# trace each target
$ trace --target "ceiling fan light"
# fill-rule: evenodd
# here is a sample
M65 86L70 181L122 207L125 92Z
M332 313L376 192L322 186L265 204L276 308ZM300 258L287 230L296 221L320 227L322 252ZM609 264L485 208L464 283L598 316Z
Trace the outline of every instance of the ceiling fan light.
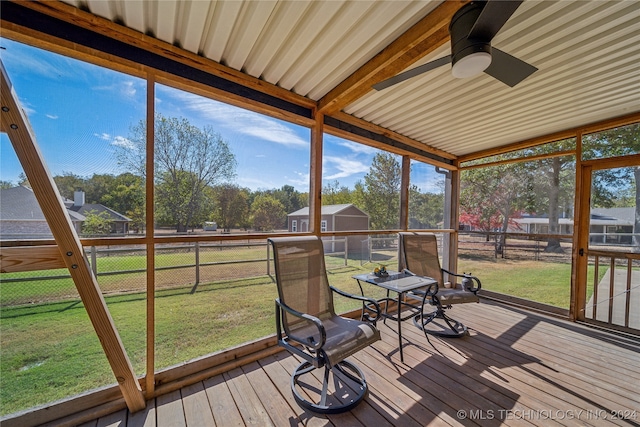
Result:
M490 53L482 51L472 53L460 59L453 64L452 69L452 75L457 78L466 78L473 77L481 73L488 68L491 63L492 58Z

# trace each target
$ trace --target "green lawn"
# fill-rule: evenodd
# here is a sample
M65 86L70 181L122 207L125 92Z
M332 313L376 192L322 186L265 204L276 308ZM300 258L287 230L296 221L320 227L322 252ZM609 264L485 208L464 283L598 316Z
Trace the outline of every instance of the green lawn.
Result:
M534 301L562 308L569 309L570 300L571 264L533 261L513 261L501 259L490 261L484 261L460 259L458 270L462 272L469 272L481 279L483 289ZM589 266L588 273L587 300L593 292L593 266ZM605 274L606 270L601 268L599 272L600 278Z
M81 302L74 299L68 301L2 307L0 319L0 379L0 400L3 415L114 383L113 376ZM208 273L219 278L195 286L185 275L182 287L159 288L156 292L156 369L164 368L275 333L274 304L276 288L270 277L264 274L248 277L252 270L244 264L223 266ZM538 262L485 262L460 260L460 271L470 271L482 278L483 288L568 308L570 265ZM137 375L145 373L146 300L143 291L124 294L108 294L105 298ZM360 266L360 262L351 260L346 267L343 258L327 256L328 276L331 284L346 291L359 294L360 290L351 276L372 270L375 264ZM98 270L132 268L144 265L144 258L120 260L114 255ZM335 306L339 312L359 308L361 304L337 297ZM37 299L38 287L21 283L28 298ZM247 259L264 254L264 250L252 248L246 250ZM173 263L186 261L191 254L172 254ZM369 286L364 293L380 298L383 292ZM106 278L114 283L119 276L98 278L102 287ZM248 275L244 277L229 278L232 273ZM61 288L68 285L59 283L49 286ZM392 260L386 264L393 269L396 261ZM178 280L183 270L177 270ZM7 284L3 283L2 290L3 295ZM161 265L169 261L161 259Z

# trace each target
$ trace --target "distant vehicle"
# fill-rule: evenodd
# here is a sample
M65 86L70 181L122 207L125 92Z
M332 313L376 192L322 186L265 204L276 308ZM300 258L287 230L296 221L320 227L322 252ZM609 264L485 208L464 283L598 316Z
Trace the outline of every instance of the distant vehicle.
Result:
M206 221L208 222L204 222L203 229L205 231L217 231L218 225L217 227L217 223L212 221Z

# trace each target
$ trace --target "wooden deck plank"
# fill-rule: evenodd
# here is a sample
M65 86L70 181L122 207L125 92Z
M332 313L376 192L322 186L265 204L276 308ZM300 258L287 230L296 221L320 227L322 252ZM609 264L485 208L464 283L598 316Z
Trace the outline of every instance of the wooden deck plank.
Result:
M202 427L215 426L215 422L204 386L202 382L198 382L196 383L181 389L181 393L186 423L189 426L200 426Z
M625 409L624 402L620 401L615 392L617 381L611 378L608 382L578 378L570 371L559 369L553 358L549 359L538 359L531 363L532 355L520 351L513 345L511 338L506 341L491 338L483 332L489 331L489 320L480 324L477 328L481 331L474 335L472 340L459 340L457 348L466 352L470 358L477 360L489 366L496 366L499 374L511 379L519 379L537 388L537 397L543 399L543 405L537 410L547 410L559 404L564 411L576 411L583 410L587 415L590 411L596 415L602 411L608 413L613 410L620 410ZM580 350L574 346L565 346L558 346L556 354L572 354ZM598 419L598 423L612 423L620 425L616 420L609 420ZM479 312L472 316L476 321L483 318ZM627 403L634 403L629 401L628 396L619 396ZM614 392L608 392L602 389L603 384ZM640 407L640 403L635 399L635 408ZM534 395L530 390L528 395Z
M276 426L293 426L297 425L300 426L304 425L300 419L296 416L292 416L293 410L286 400L280 393L271 381L269 377L256 361L241 368L247 379L255 391L256 395L259 397L267 412Z
M403 336L408 340L403 347L404 363L400 363L395 325L380 325L382 340L349 358L363 370L369 386L369 394L363 403L348 413L324 416L305 411L296 404L290 389L291 374L300 360L284 351L148 402L146 412L98 418L90 427L125 420L127 427L180 426L222 425L227 426L261 425L348 426L397 426L406 427L437 426L492 427L503 426L640 426L640 339L622 337L581 325L512 307L484 302L453 307L451 315L470 327L470 335L459 339L431 338L432 347L421 332L408 321L403 324ZM611 419L612 411L630 410L630 420Z
M437 349L437 355L424 362L430 367L448 375L451 381L466 384L477 393L493 400L498 406L498 411L492 412L497 416L508 413L528 413L544 407L549 410L560 410L564 409L553 399L546 401L539 396L547 396L547 393L535 388L515 377L509 377L498 371L500 365L480 363L474 356L468 357L452 345L447 344L446 340L441 341L431 338ZM413 357L419 351L409 347L405 354ZM583 423L570 420L562 423L568 425L583 425ZM504 423L508 424L514 421L529 421L520 419L516 420L506 419ZM425 339L419 331L417 336L412 339ZM473 339L473 337L456 339L455 344L458 340ZM470 410L465 406L458 406L459 409ZM549 420L549 424L553 424L556 420Z
M248 380L239 367L223 374L239 410L246 425L267 426L274 426L272 421L260 400L260 397L255 393Z
M394 405L396 411L402 415L403 421L402 425L416 424L421 425L456 425L457 423L446 415L445 404L434 396L427 393L427 398L423 399L422 391L411 387L401 380L403 375L406 375L406 368L400 364L393 366L380 363L384 356L373 349L366 349L353 357L360 362L360 367L365 373L372 394L376 393L385 398ZM429 407L421 403L424 399L429 401ZM444 421L437 416L439 412L444 414ZM376 342L373 347L376 348L382 343Z
M570 348L566 347L567 351L558 351L563 348L560 342L555 352L545 352L540 346L528 345L510 335L505 341L490 340L487 336L479 335L477 345L487 349L491 349L498 345L507 350L511 348L518 351L510 353L513 357L514 362L522 361L522 355L538 358L545 367L555 371L554 377L560 381L574 386L581 387L585 392L590 393L596 392L601 396L609 398L611 402L626 407L638 402L627 398L628 393L624 391L629 390L636 395L640 389L636 383L631 384L626 378L618 378L601 373L602 364L599 369L589 368L580 363L571 364L567 359L570 355L580 354L580 350L574 346ZM485 326L490 325L490 321L487 317ZM536 341L543 341L542 335Z
M315 414L305 410L296 403L291 390L289 374L280 364L278 359L284 357L290 357L288 353L280 353L259 361L262 368L276 387L278 391L289 404L293 411L306 427L328 427L334 425L323 415Z
M145 409L128 415L127 427L156 427L156 414L155 399L147 400Z
M214 416L215 424L219 426L244 427L244 422L231 393L222 375L218 375L203 382L208 398L211 410Z
M96 427L127 427L127 409L123 409L119 411L105 416L100 418L97 423Z
M185 427L187 426L184 413L183 405L181 397L180 390L176 390L167 394L156 397L156 401L157 427Z
M485 387L485 394L476 392L484 386L478 380L474 380L475 372L469 369L460 371L466 367L444 361L442 356L437 353L427 354L420 348L410 345L405 348L405 365L407 369L403 376L417 386L424 384L429 386L419 394L426 396L433 394L433 398L427 400L431 406L438 401L442 401L437 412L441 417L445 413L449 415L454 422L458 410L463 407L469 410L497 413L502 409L513 407L518 401L504 399L497 403L491 399L502 393L498 386ZM531 426L531 424L523 420L506 420L505 425ZM482 425L486 426L503 424L501 420L483 420ZM394 343L390 341L384 341L384 350L393 349ZM444 364L441 371L437 370L433 365L439 363ZM413 335L411 340L417 340ZM432 387L434 383L438 387Z
M326 414L327 417L334 425L342 427L342 426L349 427L361 427L363 426L353 414L349 412L346 412L341 414ZM300 361L294 357L289 355L289 356L280 358L280 363L285 369L290 379L291 375L297 367L299 365ZM320 387L320 382L318 381L316 386ZM283 354L279 354L275 357L281 356Z

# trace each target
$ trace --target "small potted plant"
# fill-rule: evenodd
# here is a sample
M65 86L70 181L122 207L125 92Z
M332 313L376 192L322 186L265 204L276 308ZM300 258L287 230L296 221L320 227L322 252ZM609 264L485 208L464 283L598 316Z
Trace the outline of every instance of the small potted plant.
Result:
M378 277L388 277L389 274L388 273L386 269L386 266L382 265L379 266L375 268L373 273Z

